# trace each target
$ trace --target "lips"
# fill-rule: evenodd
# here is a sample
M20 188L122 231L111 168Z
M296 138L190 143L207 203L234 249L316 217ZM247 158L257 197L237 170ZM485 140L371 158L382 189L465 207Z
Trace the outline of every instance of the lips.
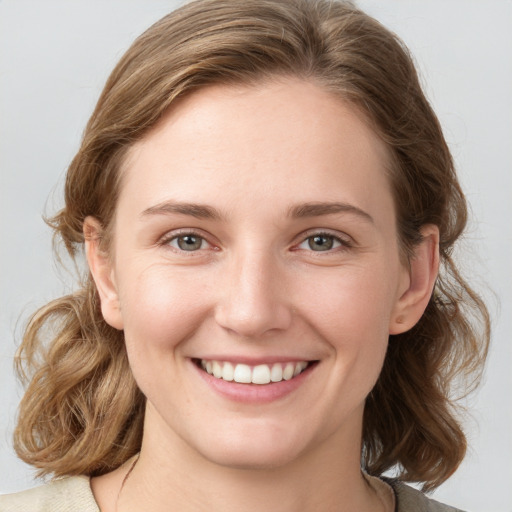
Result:
M266 385L291 380L301 374L309 365L309 361L299 361L281 362L265 364L260 364L253 366L247 364L224 361L201 359L197 363L205 372L217 379L244 384L251 384Z

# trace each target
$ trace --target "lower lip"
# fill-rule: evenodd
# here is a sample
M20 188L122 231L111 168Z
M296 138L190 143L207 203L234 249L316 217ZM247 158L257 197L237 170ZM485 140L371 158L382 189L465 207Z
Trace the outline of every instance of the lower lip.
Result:
M216 378L200 368L193 361L189 361L197 373L210 388L220 395L233 401L242 403L255 404L269 403L283 398L289 395L303 384L309 377L312 372L316 367L317 363L312 363L301 373L297 376L289 380L285 380L275 383L271 383L262 385L256 384L243 384Z

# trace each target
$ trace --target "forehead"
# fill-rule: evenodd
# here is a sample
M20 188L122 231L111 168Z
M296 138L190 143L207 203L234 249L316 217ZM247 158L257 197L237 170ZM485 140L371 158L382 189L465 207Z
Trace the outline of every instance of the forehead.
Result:
M178 101L156 127L130 149L123 170L123 187L127 193L135 192L149 203L164 200L175 194L178 199L208 201L211 194L223 191L228 202L238 196L262 194L260 199L279 200L283 202L317 200L319 195L328 200L340 200L340 193L357 195L359 201L371 202L376 190L382 193L390 190L387 175L388 157L386 147L359 112L352 106L316 84L294 79L283 79L278 81L248 86L233 86L219 85L207 87Z

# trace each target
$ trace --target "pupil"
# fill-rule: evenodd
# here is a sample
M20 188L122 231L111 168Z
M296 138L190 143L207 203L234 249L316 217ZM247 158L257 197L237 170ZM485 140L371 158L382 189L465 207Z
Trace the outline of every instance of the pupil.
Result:
M332 237L328 236L320 235L316 235L310 239L309 244L310 248L314 250L325 251L331 249L333 245L333 241Z
M195 250L200 248L201 244L201 239L198 237L190 235L186 235L178 238L178 245L182 250L189 251Z

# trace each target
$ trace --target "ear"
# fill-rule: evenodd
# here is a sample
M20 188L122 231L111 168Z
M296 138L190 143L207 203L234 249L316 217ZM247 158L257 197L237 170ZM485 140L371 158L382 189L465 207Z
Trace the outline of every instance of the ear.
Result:
M390 320L389 334L398 334L408 331L417 323L423 314L431 297L439 269L439 230L437 226L428 224L421 228L422 241L414 247L413 254L409 261L408 278L403 290L401 291Z
M101 246L101 239L103 227L99 221L93 217L89 216L84 220L83 227L86 255L89 268L97 289L100 299L102 315L107 323L114 328L121 330L124 329L118 293L115 281L112 263L108 253Z

